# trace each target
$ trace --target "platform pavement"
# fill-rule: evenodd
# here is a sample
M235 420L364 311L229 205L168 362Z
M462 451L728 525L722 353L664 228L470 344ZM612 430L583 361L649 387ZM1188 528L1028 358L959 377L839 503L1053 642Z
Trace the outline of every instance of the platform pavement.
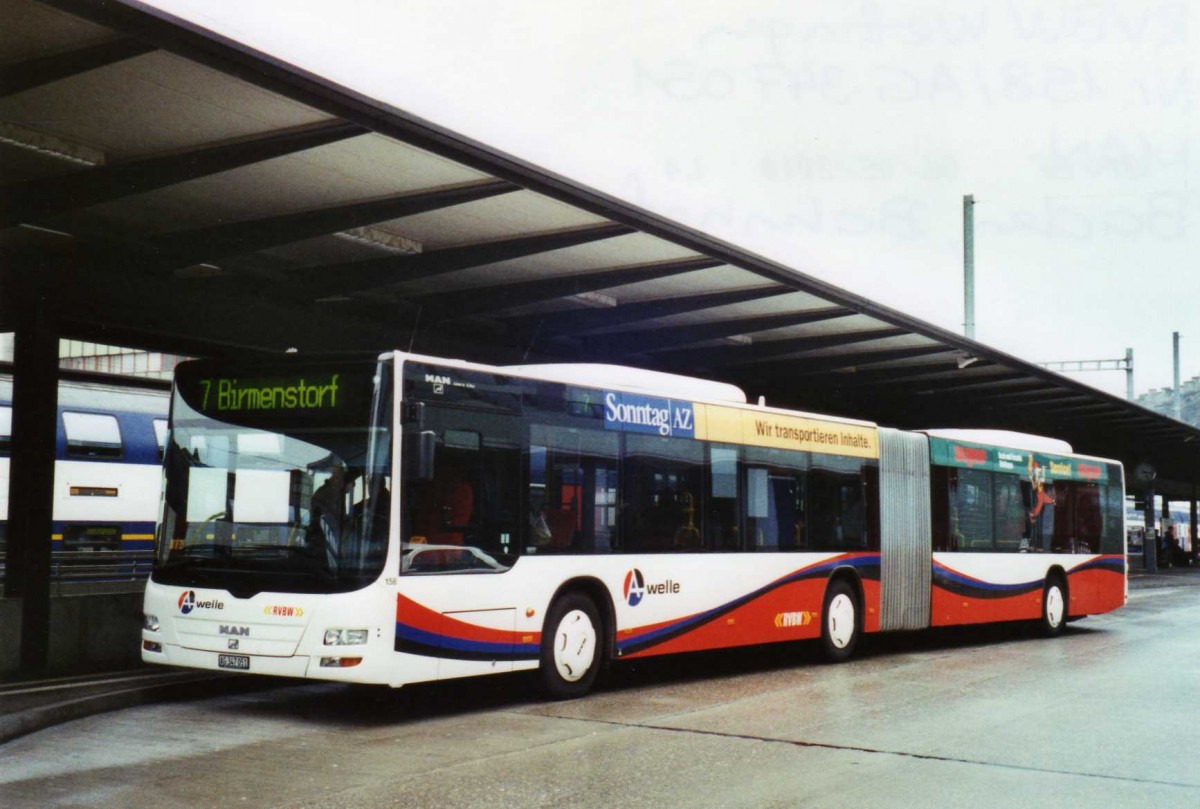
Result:
M27 678L0 682L0 744L49 726L90 715L156 701L195 698L230 692L274 687L287 681L282 679L148 666L129 671L54 678ZM1152 572L1131 569L1129 576L1130 591L1183 586L1200 586L1200 565L1186 567L1171 567Z

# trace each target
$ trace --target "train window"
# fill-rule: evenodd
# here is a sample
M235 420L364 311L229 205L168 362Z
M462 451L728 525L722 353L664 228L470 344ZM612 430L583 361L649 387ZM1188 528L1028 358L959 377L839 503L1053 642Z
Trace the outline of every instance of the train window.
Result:
M10 452L12 424L12 408L8 406L0 406L0 455L6 455Z
M120 430L116 417L108 414L83 413L64 411L62 415L66 439L68 456L76 457L105 458L117 459L122 457L122 447Z

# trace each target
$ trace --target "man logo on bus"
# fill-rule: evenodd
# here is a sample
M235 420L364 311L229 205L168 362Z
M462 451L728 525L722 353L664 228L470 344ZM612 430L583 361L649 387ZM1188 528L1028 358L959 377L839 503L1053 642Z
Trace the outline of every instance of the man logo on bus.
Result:
M196 596L194 591L188 590L181 594L178 601L178 606L181 614L187 615L194 610L196 603Z
M637 606L643 599L646 593L643 575L640 570L635 568L630 570L627 574L624 581L623 592L624 598L630 606Z

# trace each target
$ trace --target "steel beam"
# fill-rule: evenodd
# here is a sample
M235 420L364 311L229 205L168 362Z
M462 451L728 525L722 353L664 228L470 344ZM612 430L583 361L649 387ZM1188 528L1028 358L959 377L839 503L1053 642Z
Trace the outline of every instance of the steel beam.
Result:
M819 309L753 317L735 318L706 323L681 325L585 337L584 344L588 354L613 354L673 352L676 348L710 340L809 324L854 315L853 311L840 307L826 307ZM823 341L832 337L815 337L793 338L807 345L827 345ZM876 332L880 337L895 336L904 332L899 329ZM789 340L777 340L757 345L772 347ZM751 346L744 349L752 356L756 356ZM712 349L706 348L697 350L711 354Z
M943 345L886 350L866 351L811 358L795 358L773 363L769 368L777 369L791 379L801 376L809 376L833 371L927 356L956 351L953 347ZM753 369L753 373L758 374L763 373L764 369Z
M227 144L204 147L185 152L93 168L66 175L15 182L0 186L0 228L22 223L34 223L57 214L165 187L364 134L366 130L355 124L336 120L299 128L262 134Z
M516 186L499 179L323 208L156 236L148 241L160 256L155 262L158 269L173 269L259 251L279 245L467 203L519 190Z
M298 269L291 274L296 286L311 298L381 291L415 280L439 276L466 269L535 255L626 235L635 232L631 227L610 223L585 227L425 252L417 255L404 255Z
M614 308L596 309L576 309L546 314L539 317L541 334L545 336L566 336L582 334L596 329L632 325L650 320L754 301L791 293L795 290L781 286L767 286L670 298L623 304Z
M157 50L155 46L127 37L122 37L94 45L66 52L31 59L5 66L0 76L0 97L5 97L119 62Z
M452 320L570 297L574 295L632 284L657 280L719 266L719 262L703 257L634 265L475 288L469 290L427 294L414 299L416 304L423 306L433 319ZM617 310L606 308L578 313L583 316L590 313L607 314ZM560 314L564 317L575 314L576 310Z
M782 339L741 346L733 345L678 349L659 352L657 356L676 362L696 362L711 367L718 367L734 364L746 364L768 362L793 354L903 336L909 334L908 330L897 328L886 328ZM821 310L830 318L858 314L837 307ZM947 351L946 347L939 347L939 351Z

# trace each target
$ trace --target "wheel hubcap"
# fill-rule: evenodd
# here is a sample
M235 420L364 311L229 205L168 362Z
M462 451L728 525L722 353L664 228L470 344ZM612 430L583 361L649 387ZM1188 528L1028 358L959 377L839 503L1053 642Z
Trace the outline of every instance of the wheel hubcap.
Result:
M1046 598L1046 616L1048 624L1052 627L1058 627L1063 620L1064 610L1064 602L1061 590L1058 586L1053 586L1047 589Z
M594 661L597 642L596 630L589 616L581 610L572 610L563 617L558 626L555 637L554 652L554 661L558 674L567 682L575 682L585 676Z
M838 594L829 604L826 617L829 639L835 647L841 649L845 648L853 638L856 629L855 612L855 606L853 600L845 594Z

